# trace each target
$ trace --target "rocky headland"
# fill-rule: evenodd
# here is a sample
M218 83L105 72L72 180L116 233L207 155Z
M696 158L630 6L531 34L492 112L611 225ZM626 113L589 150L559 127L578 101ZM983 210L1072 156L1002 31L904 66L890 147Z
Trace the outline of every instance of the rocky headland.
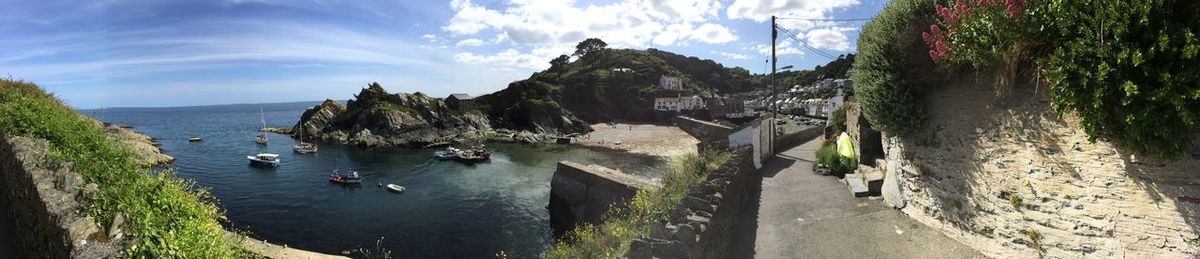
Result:
M167 164L174 161L174 157L164 154L157 144L156 139L129 129L125 126L103 122L98 120L92 119L97 126L102 129L112 138L118 141L134 153L135 162L142 166L147 167Z
M472 110L462 111L450 108L442 100L430 97L420 93L402 93L390 94L377 83L371 83L345 105L337 101L330 99L305 111L298 122L292 128L293 136L332 142L369 147L418 147L464 139L479 139L491 130L491 125L487 117L477 111Z

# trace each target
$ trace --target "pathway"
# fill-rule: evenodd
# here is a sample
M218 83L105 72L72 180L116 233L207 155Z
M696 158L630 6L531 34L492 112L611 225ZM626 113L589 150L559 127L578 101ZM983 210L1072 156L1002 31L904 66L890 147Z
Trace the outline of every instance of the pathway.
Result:
M883 204L882 200L866 198L854 198L836 177L813 174L814 154L822 139L817 139L783 152L766 162L759 172L763 177L757 188L750 188L760 198L758 204L752 204L744 213L736 234L731 257L738 258L985 258L979 253Z

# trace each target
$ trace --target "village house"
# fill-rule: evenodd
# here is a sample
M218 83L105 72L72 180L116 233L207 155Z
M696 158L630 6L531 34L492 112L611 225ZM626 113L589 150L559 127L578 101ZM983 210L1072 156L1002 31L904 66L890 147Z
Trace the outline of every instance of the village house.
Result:
M663 89L668 90L683 90L682 80L678 77L674 77L663 75L659 79L659 84Z
M467 94L463 93L457 93L449 95L445 100L446 105L451 108L460 111L464 111L471 110L475 108L475 103L473 97Z
M679 112L684 111L705 109L706 107L704 100L700 96L681 97L675 97L655 98L654 110L659 111L666 111Z

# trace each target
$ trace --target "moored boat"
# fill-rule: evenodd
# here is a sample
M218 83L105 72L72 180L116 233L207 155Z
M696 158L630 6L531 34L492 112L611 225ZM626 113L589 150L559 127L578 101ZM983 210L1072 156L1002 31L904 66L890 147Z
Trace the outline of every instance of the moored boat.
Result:
M352 171L348 174L341 174L335 169L329 177L329 181L334 183L349 184L358 184L362 183L362 177L356 171Z
M401 193L405 191L405 187L399 185L393 184L388 184L387 183L386 188L390 191L398 193Z
M188 139L189 142L199 142L203 141L203 138L199 136L193 136Z
M253 156L247 156L247 158L250 162L251 165L273 166L278 166L280 163L279 156L278 154L264 153L260 153Z
M268 138L266 134L267 133L260 133L255 137L255 141L257 144L264 145L268 143ZM266 128L265 122L265 118L262 111L262 107L260 105L260 120L263 126L263 128Z
M449 160L457 158L459 153L461 152L461 150L451 147L447 147L447 150L437 151L434 153L434 157L440 160Z
M461 150L455 154L458 156L455 157L458 161L470 163L490 161L491 152L485 149L482 145L478 146L474 146L468 149Z
M293 150L296 152L301 154L314 153L318 151L318 149L317 145L310 143L301 142L301 143L294 145L293 146Z

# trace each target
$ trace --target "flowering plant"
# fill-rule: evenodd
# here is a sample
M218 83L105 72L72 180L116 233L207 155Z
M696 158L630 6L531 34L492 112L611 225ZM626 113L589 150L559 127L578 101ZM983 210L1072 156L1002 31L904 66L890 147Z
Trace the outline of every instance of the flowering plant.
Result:
M1026 8L1024 0L979 0L971 1L957 0L949 7L938 4L934 6L937 18L922 35L923 40L930 47L929 54L930 58L939 63L952 63L969 64L975 66L984 66L997 63L1005 53L1012 50L1019 38L1025 36L1021 27Z

